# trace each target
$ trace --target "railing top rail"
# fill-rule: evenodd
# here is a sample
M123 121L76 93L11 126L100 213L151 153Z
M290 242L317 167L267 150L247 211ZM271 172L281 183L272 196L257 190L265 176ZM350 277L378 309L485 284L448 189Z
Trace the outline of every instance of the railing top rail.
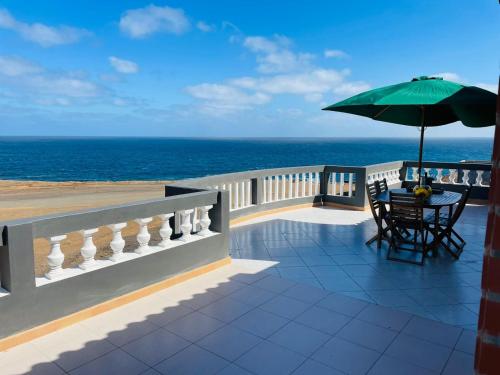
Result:
M479 170L490 170L492 166L491 163L473 163L451 162L441 162L425 161L421 164L426 168L435 168L456 169ZM404 164L408 167L417 167L419 162L415 161L405 161Z
M323 165L315 165L311 166L285 167L281 168L263 169L239 172L223 174L207 176L196 178L185 179L174 183L171 185L178 186L180 185L185 186L194 186L211 185L223 183L234 182L242 180L274 175L290 174L308 172L322 172L326 166Z
M139 218L149 217L161 214L170 213L195 207L217 203L218 191L195 191L192 189L185 189L189 192L185 194L170 196L156 200L149 200L133 202L125 205L119 205L109 206L93 209L23 219L7 222L0 222L0 228L18 226L32 223L33 237L46 237L60 235L79 230L96 228L102 226L121 222L125 222Z
M364 166L366 167L367 173L372 173L380 171L382 171L390 169L395 169L402 168L405 162L401 160L397 160L399 161L394 161L388 162L369 165Z

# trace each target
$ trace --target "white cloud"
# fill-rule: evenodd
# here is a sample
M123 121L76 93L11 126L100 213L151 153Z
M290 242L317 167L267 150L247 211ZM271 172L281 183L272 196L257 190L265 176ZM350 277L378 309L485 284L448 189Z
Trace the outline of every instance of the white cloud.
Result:
M138 64L132 61L118 58L114 56L110 56L109 61L111 65L117 72L125 74L130 74L137 73L139 69Z
M18 33L23 39L33 42L45 47L75 43L85 36L92 35L88 30L63 25L55 27L46 25L41 23L35 23L29 24L16 20L7 9L0 9L0 28L11 30Z
M344 58L348 58L349 56L347 53L341 50L327 49L324 52L324 56L327 58L340 58L338 59Z
M29 61L16 57L12 57L0 56L0 74L12 77L25 75L28 74L37 73L41 71L41 68L37 65Z
M200 31L205 32L211 32L215 31L216 28L215 25L206 23L207 22L202 21L198 21L196 25L196 26Z
M308 67L315 56L309 53L295 53L290 50L292 43L290 39L284 36L279 35L275 35L271 38L259 36L254 36L246 37L243 42L244 47L257 54L256 59L258 64L257 71L268 74L275 73L284 73L304 69Z
M438 73L430 75L432 77L440 77L446 80L459 83L464 83L465 81L464 79L457 74L452 72L441 72L443 73Z
M492 92L496 94L498 94L498 90L499 90L498 84L479 83L478 83L475 85L477 86L484 89Z
M129 10L124 13L120 20L119 24L121 31L133 38L144 38L152 34L159 32L163 32L175 34L182 34L186 32L190 29L190 22L186 16L183 9L173 8L167 6L159 7L154 5L150 5L143 8Z
M259 92L251 93L247 93L237 88L229 85L204 83L199 85L189 86L184 90L193 97L202 101L201 109L212 115L223 115L241 110L250 109L257 105L267 104L272 99L269 95Z

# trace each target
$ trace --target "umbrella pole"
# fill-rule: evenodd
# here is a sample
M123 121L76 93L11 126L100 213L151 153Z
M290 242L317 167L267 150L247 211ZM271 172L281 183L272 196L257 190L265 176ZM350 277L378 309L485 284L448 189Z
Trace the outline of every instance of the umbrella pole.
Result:
M419 149L418 170L418 182L416 183L420 184L420 180L422 173L422 162L423 152L424 132L425 128L424 127L424 106L421 106L421 110L422 114L421 119L421 123L420 142Z

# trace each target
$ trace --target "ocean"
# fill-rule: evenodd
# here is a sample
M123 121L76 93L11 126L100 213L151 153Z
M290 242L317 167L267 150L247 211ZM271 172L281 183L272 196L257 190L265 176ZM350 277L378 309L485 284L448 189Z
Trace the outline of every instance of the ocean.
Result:
M172 180L256 169L323 164L360 166L398 160L416 160L418 156L418 139L401 138L397 139L327 138L304 139L300 138L221 139L169 138L67 138L39 137L0 137L0 179L56 181L114 181L137 180ZM491 160L492 139L426 139L424 150L424 160L455 162L462 160Z

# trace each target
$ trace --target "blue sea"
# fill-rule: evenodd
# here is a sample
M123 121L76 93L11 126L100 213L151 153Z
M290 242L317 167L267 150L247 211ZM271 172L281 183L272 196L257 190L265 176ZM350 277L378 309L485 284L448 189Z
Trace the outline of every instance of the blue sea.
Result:
M170 180L257 169L322 164L360 166L397 160L416 160L418 156L418 139L395 139L317 138L313 139L291 138L231 139L157 138L59 138L37 137L0 137L0 179L65 181ZM491 160L492 139L426 139L424 151L424 160L430 161Z

